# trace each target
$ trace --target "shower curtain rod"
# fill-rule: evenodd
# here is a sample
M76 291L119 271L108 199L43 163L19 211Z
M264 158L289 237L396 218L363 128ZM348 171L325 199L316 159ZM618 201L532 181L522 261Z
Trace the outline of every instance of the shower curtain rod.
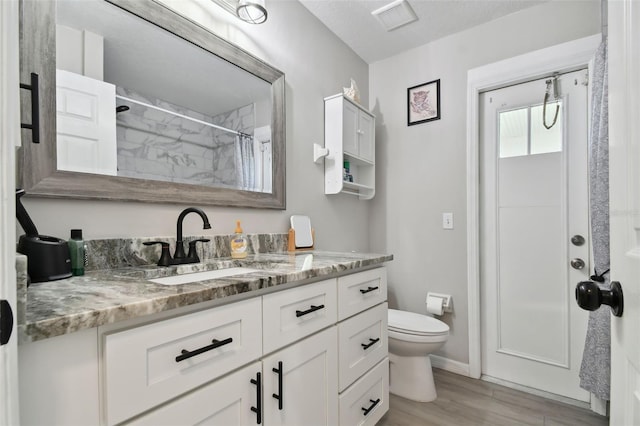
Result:
M210 127L220 130L228 132L240 136L245 136L253 138L253 136L245 133L233 130L220 126L175 112L159 107L120 95L115 95L116 98L129 102L143 106L166 113L172 115L191 121Z

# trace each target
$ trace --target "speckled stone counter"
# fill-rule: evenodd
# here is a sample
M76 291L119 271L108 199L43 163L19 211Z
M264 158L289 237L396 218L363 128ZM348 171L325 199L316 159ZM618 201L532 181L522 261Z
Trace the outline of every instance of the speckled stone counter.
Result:
M17 298L17 323L20 324L25 322L27 291L28 282L27 263L27 256L20 254L16 254L16 278L17 284L16 288Z
M31 284L26 293L26 304L22 315L18 316L19 342L23 343L40 340L81 330L208 301L260 290L284 284L333 276L362 268L381 266L384 262L392 260L394 256L383 254L344 253L313 251L294 254L284 253L262 253L258 250L244 259L218 258L195 264L166 267L151 265L128 266L119 268L90 270L83 276L48 282ZM260 270L252 273L192 283L170 286L152 283L150 279L184 273L226 268L234 266L241 266ZM311 268L303 270L303 264L308 255L312 255Z

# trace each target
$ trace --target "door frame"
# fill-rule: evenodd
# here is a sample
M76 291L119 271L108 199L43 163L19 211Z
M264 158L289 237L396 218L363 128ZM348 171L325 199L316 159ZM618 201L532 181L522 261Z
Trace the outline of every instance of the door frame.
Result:
M481 378L481 326L480 303L480 252L479 171L480 110L479 97L482 92L552 76L554 72L568 72L587 67L591 77L593 66L593 56L602 39L601 33L553 46L469 70L467 78L467 273L468 309L469 347L469 376L477 379ZM589 87L589 101L591 92Z
M0 298L8 300L13 313L13 330L8 344L0 347L0 426L19 424L17 327L16 274L15 266L16 258L15 246L16 242L15 192L15 151L20 145L21 132L20 128L19 79L18 55L19 49L19 6L17 0L0 1L0 25L3 29L0 35L0 86L4 95L0 101L0 174L0 233L2 237L0 241Z

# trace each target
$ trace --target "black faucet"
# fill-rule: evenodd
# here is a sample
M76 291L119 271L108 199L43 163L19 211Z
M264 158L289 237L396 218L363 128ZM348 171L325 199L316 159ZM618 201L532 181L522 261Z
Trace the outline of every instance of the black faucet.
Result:
M172 262L174 264L194 263L199 261L195 249L190 246L189 255L188 257L185 253L183 241L182 226L184 218L186 215L193 212L199 214L203 221L203 229L212 229L207 216L200 208L190 207L183 210L180 214L177 221L177 234L176 247ZM201 241L205 242L210 240L201 240L203 239L192 242L195 246L196 241Z

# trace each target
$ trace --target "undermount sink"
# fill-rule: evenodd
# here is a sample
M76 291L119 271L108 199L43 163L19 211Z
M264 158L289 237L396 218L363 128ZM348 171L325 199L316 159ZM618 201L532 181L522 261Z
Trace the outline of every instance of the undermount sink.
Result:
M167 277L152 279L148 280L158 284L167 285L177 285L227 277L255 272L259 272L261 270L241 267L231 267L233 268L220 269L201 272L183 274Z

